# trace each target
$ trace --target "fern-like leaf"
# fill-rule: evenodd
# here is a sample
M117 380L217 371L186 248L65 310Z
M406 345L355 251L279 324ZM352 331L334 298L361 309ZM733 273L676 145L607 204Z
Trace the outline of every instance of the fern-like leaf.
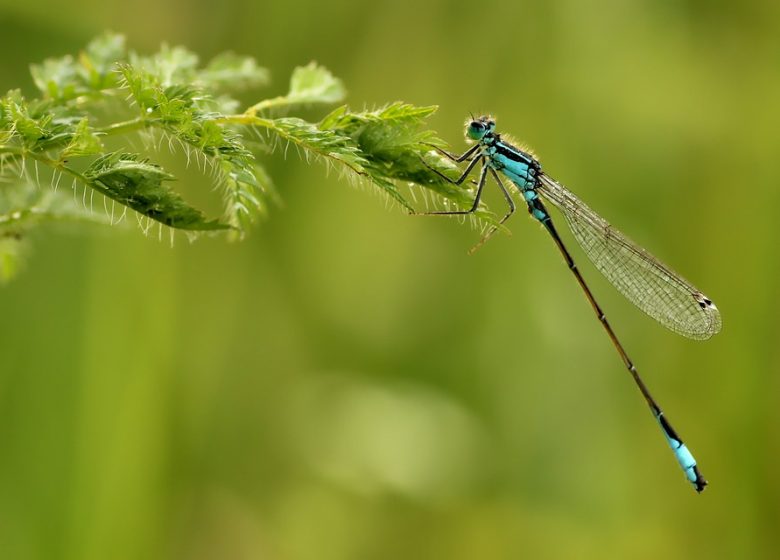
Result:
M175 178L160 167L140 158L136 154L120 153L109 153L96 160L83 174L89 185L106 196L134 210L140 214L174 228L189 230L211 230L226 229L228 226L215 220L207 220L202 213L187 204L180 196L164 185L162 181L169 181Z
M0 195L0 253L0 278L16 270L27 231L40 223L62 219L114 223L106 206L103 214L93 212L93 194L100 193L115 203L171 228L191 231L228 231L241 237L278 195L262 161L271 155L298 152L304 161L319 161L360 182L372 184L408 210L413 208L404 195L408 184L427 189L461 206L473 200L473 188L453 186L433 170L453 172L451 164L430 150L431 145L444 145L426 126L426 120L436 108L395 103L376 110L353 112L343 105L316 123L288 114L300 108L340 103L346 95L344 84L327 69L314 63L293 70L287 94L259 101L242 111L233 93L268 84L268 72L249 57L224 52L203 65L196 54L183 47L163 45L158 52L146 56L127 49L123 36L107 33L93 40L78 54L48 59L30 68L39 98L31 98L14 89L0 98ZM172 188L173 175L149 160L153 153L135 154L133 135L141 135L145 151L163 145L183 148L188 164L192 158L224 193L223 219L209 219ZM65 212L58 186L65 175L72 184L73 194ZM481 208L479 215L490 222L492 216ZM78 184L82 186L80 200L75 197Z

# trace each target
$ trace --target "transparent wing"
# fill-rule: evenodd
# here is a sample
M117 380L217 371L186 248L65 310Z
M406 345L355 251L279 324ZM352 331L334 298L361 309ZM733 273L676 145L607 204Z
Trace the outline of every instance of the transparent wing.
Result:
M669 329L688 338L703 340L709 338L721 330L720 314L716 307L704 294L615 229L568 190L544 174L540 174L539 194L562 212L574 236L596 268L628 299L643 311Z

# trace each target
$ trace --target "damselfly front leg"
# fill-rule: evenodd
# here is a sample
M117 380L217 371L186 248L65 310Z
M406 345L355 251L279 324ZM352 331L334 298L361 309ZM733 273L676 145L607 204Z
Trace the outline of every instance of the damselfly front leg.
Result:
M491 238L495 233L513 214L516 210L516 205L511 195L501 180L493 167L490 167L491 174L501 190L507 202L509 208L508 212L504 215L498 223L492 226L483 236L478 243L469 249L468 254L472 254L475 252Z
M433 144L426 143L424 144L428 146L447 158L456 163L461 163L466 160L471 156L479 149L480 145L476 144L470 148L460 156L457 156Z
M479 206L487 175L488 167L487 163L483 163L479 178L477 185L477 191L472 205L468 210L448 211L441 211L414 213L416 215L464 215L473 214ZM461 185L471 173L476 164L483 159L475 156L461 176L457 179L452 179L429 165L423 161L426 166L440 176L449 183L456 185Z

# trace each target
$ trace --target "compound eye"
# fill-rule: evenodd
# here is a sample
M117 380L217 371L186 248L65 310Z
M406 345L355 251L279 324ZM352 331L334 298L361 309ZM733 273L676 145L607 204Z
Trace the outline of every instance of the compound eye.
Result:
M474 140L481 140L486 133L486 127L483 121L472 120L468 125L466 131L466 135L470 138Z

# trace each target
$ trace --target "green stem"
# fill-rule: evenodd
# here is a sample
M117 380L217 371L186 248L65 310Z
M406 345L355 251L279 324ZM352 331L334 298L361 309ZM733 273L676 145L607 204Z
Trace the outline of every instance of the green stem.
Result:
M138 117L129 120L112 124L105 127L96 129L96 132L108 135L122 134L142 129L150 124L149 120L144 117Z
M36 221L45 222L78 223L94 223L95 219L88 219L83 216L76 215L72 216L49 211L38 206L31 206L20 210L16 210L7 214L0 214L0 225L4 228L16 225L25 225ZM0 237L4 236L0 233Z
M258 112L275 107L294 104L286 97L281 97L267 99L257 103L246 110L246 115L251 116L255 116Z
M275 128L272 119L262 118L249 113L249 109L247 112L242 114L226 115L213 119L218 123L251 126L259 126L272 129Z
M62 161L49 158L43 154L32 152L20 146L4 145L0 145L0 154L3 153L11 154L23 158L29 158L60 171L62 173L66 173L74 177L87 185L91 186L89 181L80 173L64 164Z

